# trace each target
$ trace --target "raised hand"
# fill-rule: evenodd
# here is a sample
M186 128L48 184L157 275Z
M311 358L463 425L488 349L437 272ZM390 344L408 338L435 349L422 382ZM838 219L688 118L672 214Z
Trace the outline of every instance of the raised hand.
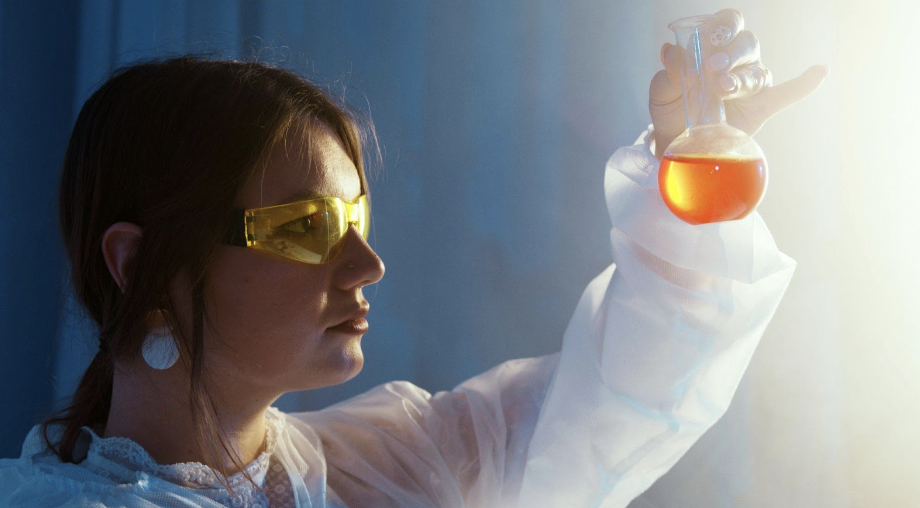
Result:
M725 9L716 13L714 20L701 30L701 48L705 71L720 74L727 123L752 135L772 116L814 92L829 73L827 65L814 65L799 76L779 85L773 86L771 72L761 63L759 42L752 32L745 30L742 14L734 9ZM651 82L649 92L649 109L654 127L656 157L660 158L669 144L686 129L680 82L680 47L667 43L661 48L661 59L665 69L656 73Z

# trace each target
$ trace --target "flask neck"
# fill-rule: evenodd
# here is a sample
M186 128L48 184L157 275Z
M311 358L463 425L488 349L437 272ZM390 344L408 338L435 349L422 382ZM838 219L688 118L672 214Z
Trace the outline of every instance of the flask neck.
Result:
M680 57L681 71L681 85L687 128L691 129L696 126L725 124L726 120L719 81L720 75L707 69L704 64L704 53L702 47L711 45L705 34L706 27L716 19L712 16L696 16L675 21L668 26L675 34Z
M702 72L696 72L682 78L683 85L686 127L691 130L695 126L726 124L725 110L723 101L717 94L718 76L708 76Z

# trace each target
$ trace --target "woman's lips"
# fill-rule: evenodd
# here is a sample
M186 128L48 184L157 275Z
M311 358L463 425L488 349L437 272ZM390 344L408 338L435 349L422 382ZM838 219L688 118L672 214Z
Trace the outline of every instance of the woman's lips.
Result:
M367 321L364 317L353 320L344 322L333 327L329 327L328 330L341 333L353 335L357 334L359 335L368 332L369 326Z

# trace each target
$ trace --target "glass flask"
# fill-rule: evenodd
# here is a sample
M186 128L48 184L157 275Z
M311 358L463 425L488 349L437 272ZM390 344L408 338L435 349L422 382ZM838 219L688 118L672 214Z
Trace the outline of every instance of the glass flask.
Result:
M659 188L667 206L681 220L693 225L742 219L751 213L761 201L766 191L768 176L766 159L761 149L748 134L727 124L719 79L721 75L704 66L707 57L723 50L714 44L718 39L708 31L717 20L716 16L694 16L677 20L667 26L675 33L681 64L681 85L687 129L669 144L662 156L658 177Z

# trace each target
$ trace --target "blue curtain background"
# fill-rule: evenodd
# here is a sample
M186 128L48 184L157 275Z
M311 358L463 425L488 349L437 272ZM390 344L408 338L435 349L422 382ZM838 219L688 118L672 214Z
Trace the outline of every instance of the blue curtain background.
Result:
M605 160L617 147L631 143L648 123L648 82L660 68L659 47L674 38L665 25L680 17L736 7L763 43L763 60L781 83L816 63L830 63L832 74L820 91L771 121L756 137L770 160L770 190L760 208L781 249L800 262L798 271L726 416L632 508L907 506L919 471L920 441L916 432L920 347L907 311L917 305L919 244L905 235L919 181L912 165L899 164L897 147L911 147L913 123L890 124L912 108L896 97L915 97L915 79L886 73L915 58L904 41L920 13L912 1L884 0L854 10L848 1L740 0L729 5L710 0L605 0L325 1L285 0L83 0L35 2L0 0L0 367L0 457L16 456L30 426L66 401L97 347L95 331L71 299L57 225L57 186L65 145L80 106L115 67L155 55L208 51L229 58L258 57L346 91L352 103L373 115L384 153L384 166L370 177L375 206L372 243L387 265L386 277L364 292L371 304L363 372L344 385L285 395L277 404L285 411L318 409L394 379L406 379L430 391L445 390L507 359L554 353L585 284L611 262L602 183ZM896 235L877 231L900 220Z

